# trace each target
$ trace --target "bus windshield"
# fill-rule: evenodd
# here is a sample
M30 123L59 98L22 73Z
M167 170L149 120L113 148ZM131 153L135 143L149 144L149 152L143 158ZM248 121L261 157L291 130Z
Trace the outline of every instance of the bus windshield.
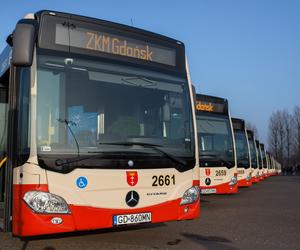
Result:
M253 140L249 140L250 153L251 157L251 167L255 169L257 168L257 160L256 153L255 142Z
M61 56L38 55L37 85L37 140L38 154L86 154L98 152L118 152L129 151L133 152L154 150L144 147L127 146L129 142L138 144L147 143L162 147L168 152L180 157L189 157L193 156L192 137L193 133L190 103L188 96L188 87L186 79L163 73L114 63L105 63L100 60L86 60L79 58L68 58Z
M245 132L241 131L234 131L236 149L237 157L237 167L242 168L249 168L250 166L248 150L248 145L246 136Z
M223 115L197 115L197 125L199 145L199 150L200 160L210 160L222 161L229 164L224 164L229 167L234 165L234 156L232 136L230 123L228 117Z

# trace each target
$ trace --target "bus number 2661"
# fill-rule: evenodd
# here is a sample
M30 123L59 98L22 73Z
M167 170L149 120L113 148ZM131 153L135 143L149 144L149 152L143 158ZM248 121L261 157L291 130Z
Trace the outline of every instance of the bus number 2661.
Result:
M153 180L152 186L164 186L175 185L175 175L170 176L170 175L161 175L157 176L152 176L152 180Z

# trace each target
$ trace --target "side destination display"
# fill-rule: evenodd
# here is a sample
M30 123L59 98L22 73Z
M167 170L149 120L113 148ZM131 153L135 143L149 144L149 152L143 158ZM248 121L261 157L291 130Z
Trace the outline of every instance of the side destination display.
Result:
M196 97L196 105L195 110L196 108L196 113L200 113L204 112L213 113L228 114L228 103L227 99L225 99L217 97L205 95L197 94Z

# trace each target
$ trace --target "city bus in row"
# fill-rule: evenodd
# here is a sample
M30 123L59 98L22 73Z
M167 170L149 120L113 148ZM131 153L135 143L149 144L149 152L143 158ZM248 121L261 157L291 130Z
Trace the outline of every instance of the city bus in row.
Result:
M278 174L277 167L277 161L273 155L272 156L273 171L273 174L274 176Z
M277 167L277 162L274 156L272 154L272 158L273 172L273 176L277 175L278 174Z
M251 182L252 176L251 159L250 155L249 146L246 129L245 123L244 119L232 118L232 124L234 133L235 145L236 149L237 169L238 186L245 187L251 186L252 184L252 180Z
M257 148L256 148L254 132L251 130L247 130L247 136L249 144L249 148L251 159L251 168L252 172L251 174L252 178L250 182L255 183L259 182L259 165Z
M282 173L282 165L278 162L276 162L276 167L277 165L276 171L277 175L281 175Z
M186 61L184 44L180 41L140 29L102 20L65 13L50 11L41 11L34 14L29 14L17 23L13 33L7 40L9 44L0 56L1 110L1 152L2 156L1 179L1 202L1 226L4 231L12 231L13 235L26 236L116 227L133 224L193 219L200 215L198 149L193 92Z
M276 166L277 162L275 158L271 153L271 157L272 171L272 175L274 176L278 174L278 172L276 168Z
M263 143L260 143L260 147L262 155L263 169L263 178L267 178L268 176L268 165L266 153L265 147Z
M268 172L267 176L269 177L273 175L273 166L271 157L272 157L270 153L267 151L266 150L266 154L268 165Z
M273 155L271 153L271 157L272 171L272 176L276 175L276 167L275 162L276 162Z
M262 180L264 179L263 174L263 165L262 154L259 140L255 140L256 147L258 156L259 168L259 179Z
M238 189L237 182L237 169L236 162L235 143L233 137L233 132L231 119L227 100L219 97L197 94L196 97L196 112L199 152L200 176L200 189L202 194L210 194L214 193L219 194L237 193Z

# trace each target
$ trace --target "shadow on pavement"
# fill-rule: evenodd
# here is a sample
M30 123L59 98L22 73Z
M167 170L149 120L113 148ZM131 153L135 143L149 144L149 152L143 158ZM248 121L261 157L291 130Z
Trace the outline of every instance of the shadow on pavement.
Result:
M26 243L30 242L31 241L43 240L54 239L59 239L71 237L86 236L90 235L105 234L117 232L121 232L132 231L142 230L146 229L153 228L165 227L167 225L163 223L158 223L156 224L149 224L128 226L111 228L105 229L101 229L85 231L81 231L71 232L56 234L38 236L26 237L20 237L20 239ZM27 248L22 248L25 249Z
M232 243L232 241L224 237L214 236L205 236L197 234L189 233L182 233L181 235L186 238L194 242L195 243L200 244L208 249L224 249L237 250L238 248L225 244L228 243Z

